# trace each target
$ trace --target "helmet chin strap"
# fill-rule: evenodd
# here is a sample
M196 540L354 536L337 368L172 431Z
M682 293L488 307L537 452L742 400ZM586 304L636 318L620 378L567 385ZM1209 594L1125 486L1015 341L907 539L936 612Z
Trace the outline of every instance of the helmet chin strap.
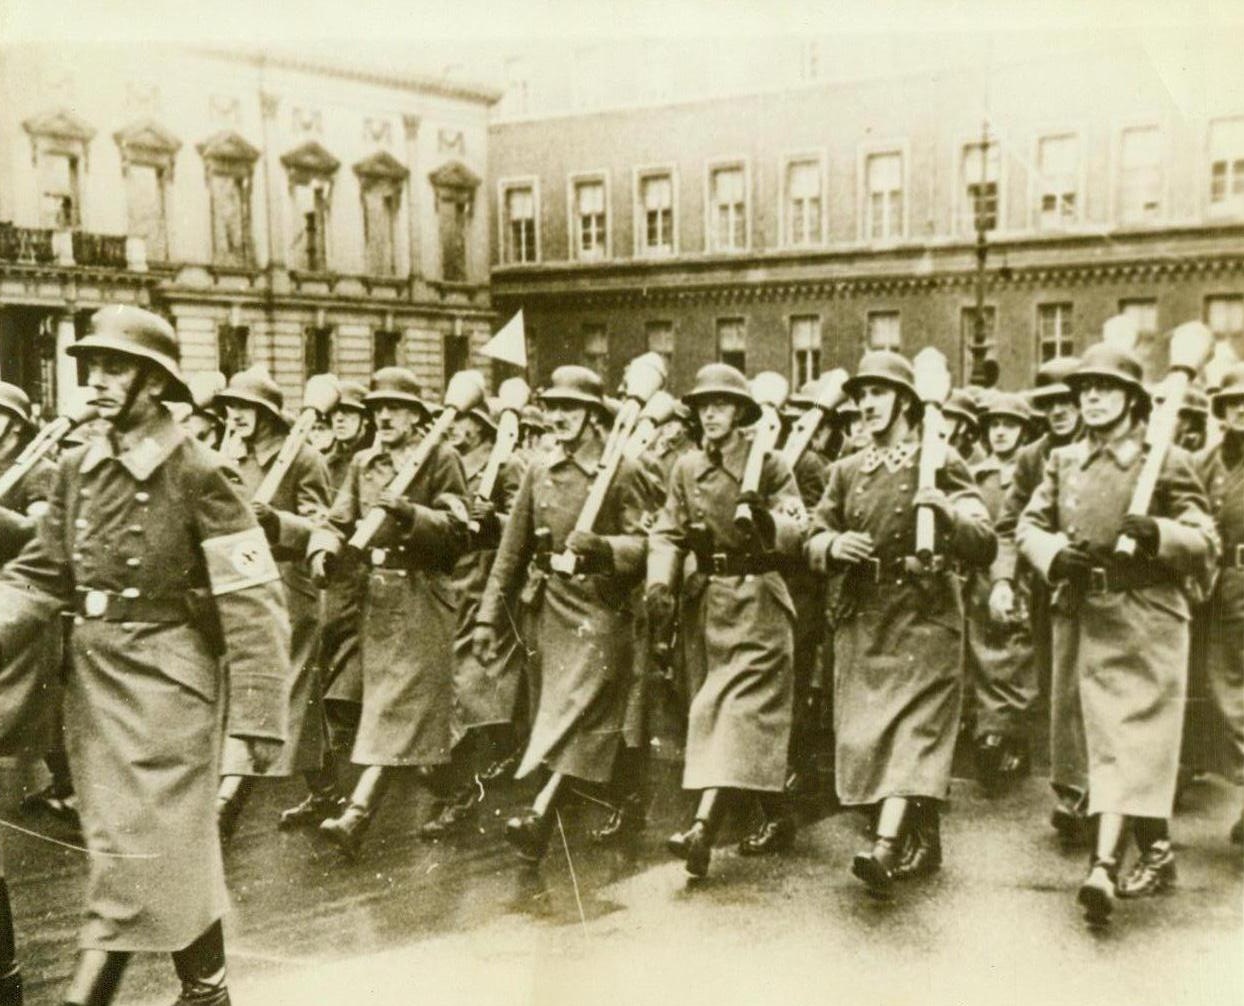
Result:
M136 372L134 380L127 391L126 396L118 413L112 420L112 424L116 429L124 431L131 427L130 421L132 410L140 395L146 387L149 375L147 366L141 363Z

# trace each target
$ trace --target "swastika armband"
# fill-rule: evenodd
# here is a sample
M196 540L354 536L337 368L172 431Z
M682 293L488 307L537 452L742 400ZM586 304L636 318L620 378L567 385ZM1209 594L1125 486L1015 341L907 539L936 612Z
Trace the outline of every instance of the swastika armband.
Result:
M262 530L258 527L204 540L201 546L206 563L212 594L218 596L275 581L279 578L279 573Z

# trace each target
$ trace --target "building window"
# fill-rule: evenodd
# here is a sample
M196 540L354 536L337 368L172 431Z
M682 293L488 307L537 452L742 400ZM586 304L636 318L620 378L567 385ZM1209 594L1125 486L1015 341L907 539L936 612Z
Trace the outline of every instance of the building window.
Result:
M503 200L504 216L505 262L512 264L532 263L537 260L535 192L533 186L513 186L505 188Z
M573 191L573 204L572 217L575 230L574 243L577 257L582 260L596 260L607 256L607 230L606 187L603 179L575 181Z
M792 356L792 387L797 390L807 382L819 377L821 354L821 324L819 316L793 316L790 321Z
M603 377L607 376L609 364L609 348L607 332L605 325L600 323L585 323L582 328L583 357L585 365Z
M449 333L445 335L443 345L443 359L444 375L446 382L455 374L467 369L470 364L470 344L469 337L464 334Z
M466 247L469 222L473 214L475 192L480 182L478 177L459 161L451 161L429 174L435 192L440 242L442 280L449 282L464 282L468 281Z
M901 347L901 317L899 311L870 311L867 316L867 347L871 350L887 350L898 351Z
M988 358L996 346L997 312L994 306L988 305L983 308L981 315L984 325L984 346L977 349L975 328L976 310L974 306L962 308L960 319L960 344L962 348L962 372L966 381L973 372L973 365L978 355Z
M166 188L163 169L148 164L131 164L125 171L125 183L127 207L127 234L144 239L147 257L156 261L165 261L168 257L168 247L165 196Z
M1038 363L1043 364L1056 358L1074 355L1075 349L1073 329L1073 305L1069 303L1038 304L1037 312Z
M1238 215L1244 213L1244 117L1211 121L1209 142L1210 160L1210 213L1220 215Z
M1118 183L1118 209L1120 221L1125 223L1150 221L1158 218L1161 211L1161 193L1163 181L1162 164L1162 132L1155 126L1124 129L1120 141L1120 157Z
M726 318L717 320L717 357L719 362L729 365L742 372L746 372L746 327L744 318Z
M900 152L874 154L867 157L865 168L866 180L865 231L867 237L874 240L886 240L902 237L903 230L903 160Z
M1137 333L1142 337L1151 337L1158 332L1157 315L1157 299L1143 298L1141 299L1127 299L1119 301L1119 313L1131 318L1135 324Z
M668 373L672 373L672 364L674 348L674 333L672 321L650 321L645 325L646 345L648 351L657 353L664 359Z
M985 143L976 142L965 145L962 150L960 188L962 202L960 208L960 230L965 233L971 233L979 229L987 231L996 229L998 225L1000 164L999 144L993 141Z
M710 249L714 251L736 251L745 249L747 245L746 190L746 175L743 167L736 165L713 169L709 174L710 206L711 218L709 222Z
M390 367L398 364L398 351L401 341L401 331L378 329L373 332L372 339L372 371L378 370L383 367Z
M327 232L329 217L329 186L320 180L294 185L292 194L295 216L291 246L291 263L294 268L312 272L321 272L327 270Z
M289 247L292 268L313 272L327 271L329 260L328 236L333 179L340 162L315 141L308 141L280 158L289 176L289 189L294 218Z
M79 158L68 154L46 153L39 157L38 173L40 186L40 221L43 228L70 229L80 225Z
M213 250L213 262L218 265L244 267L251 264L251 181L249 176L244 178L228 174L211 174L209 178L209 192L211 207Z
M217 331L217 348L218 368L227 379L250 366L249 349L249 330L248 326L220 325Z
M380 151L354 165L353 169L359 181L363 212L365 269L369 275L391 276L396 274L396 237L398 216L402 191L408 177L408 170L387 152Z
M641 219L640 224L641 248L644 255L663 255L672 254L674 250L674 220L672 175L667 173L645 175L639 181Z
M333 372L333 328L328 326L308 326L304 332L304 376L308 377L318 374Z
M786 240L789 245L800 246L817 244L822 241L822 173L820 163L813 159L790 161L786 168Z
M1079 217L1078 193L1079 185L1079 139L1074 133L1040 138L1038 145L1038 175L1037 216L1039 230L1055 230L1077 221Z
M1218 340L1226 338L1238 340L1244 337L1244 296L1236 295L1216 295L1205 298L1205 322Z

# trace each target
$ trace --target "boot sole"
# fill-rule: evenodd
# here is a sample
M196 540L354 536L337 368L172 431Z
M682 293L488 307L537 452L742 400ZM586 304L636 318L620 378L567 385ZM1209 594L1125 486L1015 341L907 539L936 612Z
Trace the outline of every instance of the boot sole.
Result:
M321 824L320 831L346 859L352 862L357 862L360 851L360 843L335 829L326 829Z

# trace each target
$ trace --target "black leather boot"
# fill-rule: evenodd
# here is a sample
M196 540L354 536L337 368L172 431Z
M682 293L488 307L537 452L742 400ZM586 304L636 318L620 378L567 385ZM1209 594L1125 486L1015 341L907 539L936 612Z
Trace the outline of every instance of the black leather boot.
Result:
M792 813L785 793L764 793L759 797L764 817L759 827L740 841L737 848L738 853L743 856L773 855L787 852L793 845L797 830L796 821Z
M181 993L172 1006L230 1006L230 999L226 985L226 975L223 930L218 920L187 948L173 953L173 963L182 985Z
M285 830L307 827L317 827L326 820L339 814L344 808L344 800L336 795L332 790L327 792L312 792L298 804L281 812L278 822L278 829Z
M1080 905L1084 908L1086 921L1091 925L1103 925L1108 922L1113 911L1113 903L1117 892L1116 887L1118 865L1116 861L1095 857L1092 862L1089 873L1079 889L1077 899Z
M121 979L130 957L128 952L109 951L90 949L80 951L74 974L64 1001L64 1006L108 1006L114 1001Z
M667 849L673 855L683 860L686 865L686 871L691 877L701 878L707 875L712 853L712 836L708 822L698 818L686 831L674 834L667 841Z
M866 884L870 894L879 898L887 898L891 896L895 870L901 858L902 844L899 838L887 836L876 836L871 852L855 854L852 864L851 873Z
M591 836L594 842L601 844L619 843L635 837L642 833L646 824L646 801L642 794L632 793L623 799L620 805L615 808L602 826L592 831Z
M942 864L942 849L940 837L940 810L937 801L925 799L913 800L911 828L901 859L892 871L895 880L912 879L933 874L939 870Z
M447 800L437 816L425 823L419 830L419 837L424 840L432 841L463 830L474 818L481 799L481 790L473 785L457 793Z
M370 809L352 801L338 817L325 820L319 824L319 832L330 840L347 859L354 861L359 857L363 837L370 822L372 814Z
M504 836L507 841L524 861L534 864L541 861L546 852L552 829L552 816L539 814L536 810L529 808L520 814L508 819L505 825Z

